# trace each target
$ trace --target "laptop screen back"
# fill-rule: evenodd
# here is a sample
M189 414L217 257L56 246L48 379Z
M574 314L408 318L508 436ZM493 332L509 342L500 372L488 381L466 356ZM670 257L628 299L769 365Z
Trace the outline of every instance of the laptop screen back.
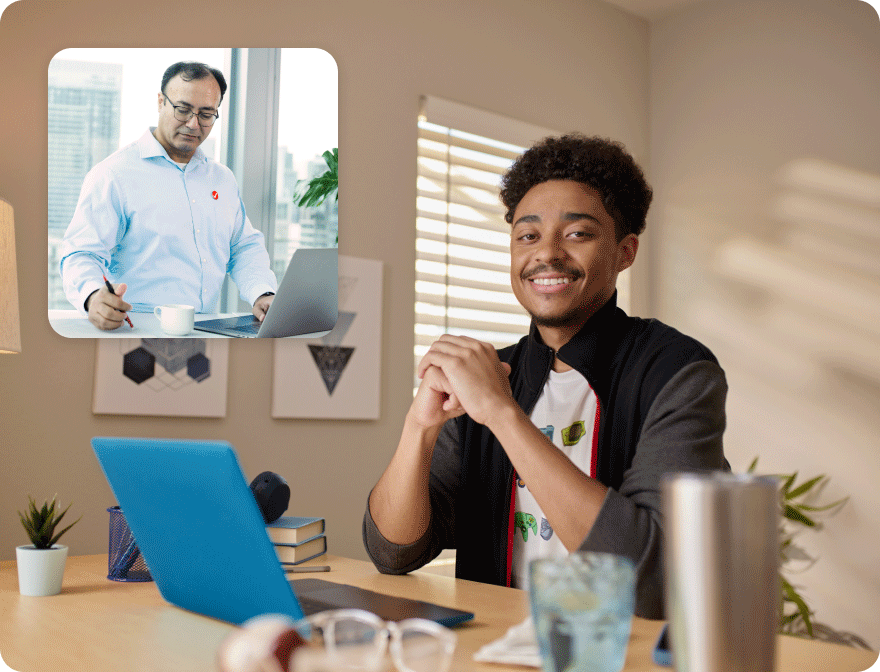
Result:
M265 527L261 514L231 446L222 442L103 437L92 439L94 450L163 598L179 607L237 624L262 613L283 613L295 619L302 617L302 611L285 576Z

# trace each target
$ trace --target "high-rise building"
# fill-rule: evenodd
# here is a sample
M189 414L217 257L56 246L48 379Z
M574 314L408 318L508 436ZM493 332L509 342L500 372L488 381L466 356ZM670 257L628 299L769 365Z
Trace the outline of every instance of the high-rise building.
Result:
M276 188L276 203L273 270L278 278L282 278L293 251L301 246L300 242L299 209L294 200L298 176L294 164L294 154L285 146L279 146L278 151L277 179Z
M74 212L84 178L91 168L118 148L120 129L120 106L122 82L122 64L115 64L53 59L48 70L48 223L49 245L49 308L69 308L61 288L58 266L58 246Z

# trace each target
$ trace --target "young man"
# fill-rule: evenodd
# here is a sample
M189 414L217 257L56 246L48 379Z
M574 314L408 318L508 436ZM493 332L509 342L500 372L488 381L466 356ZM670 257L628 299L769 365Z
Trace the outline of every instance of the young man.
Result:
M179 61L165 70L158 96L158 123L135 142L121 149L94 167L86 177L75 213L62 242L60 267L67 299L102 330L119 328L129 310L148 312L161 303L194 305L196 312L214 312L227 270L234 279L244 300L253 306L253 313L262 320L278 287L261 234L247 219L234 176L228 168L206 157L199 147L211 132L227 85L221 72L202 63ZM119 282L110 293L102 275Z
M637 614L647 617L663 617L661 548L663 529L658 488L663 472L728 469L722 450L726 385L724 374L709 349L660 322L629 317L616 306L616 277L634 262L652 193L638 166L620 144L597 138L571 135L546 139L523 154L503 178L501 194L511 228L511 284L516 297L532 317L530 334L502 351L467 337L445 335L432 345L417 369L422 381L406 419L397 452L370 495L364 521L364 544L380 572L405 573L426 564L444 548L457 548L456 577L527 588L528 561L581 549L616 553L633 559L637 574Z

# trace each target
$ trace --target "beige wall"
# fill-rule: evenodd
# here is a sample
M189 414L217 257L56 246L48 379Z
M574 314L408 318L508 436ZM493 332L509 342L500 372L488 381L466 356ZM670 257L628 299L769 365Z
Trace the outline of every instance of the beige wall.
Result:
M11 558L14 545L24 542L15 513L30 493L75 501L73 511L86 517L67 537L76 554L106 549L106 506L114 502L87 443L96 434L223 438L237 446L246 475L272 468L295 486L290 512L327 516L331 552L361 557L360 516L365 497L391 454L410 398L414 271L415 123L419 94L437 95L549 127L605 134L623 140L646 166L658 194L634 273L636 313L660 317L702 339L716 351L732 382L727 450L737 470L758 454L766 471L792 469L832 475L828 496L853 495L850 504L828 525L818 565L803 577L821 619L880 643L878 567L877 370L860 366L876 353L878 336L867 319L845 319L807 296L792 298L749 282L760 247L728 244L743 235L775 252L795 241L794 264L870 296L876 289L876 236L851 234L860 264L856 270L806 254L798 225L781 222L772 207L791 190L777 179L778 170L796 158L814 157L876 177L880 172L877 130L878 34L877 17L855 0L828 1L802 11L800 1L700 3L653 25L595 1L414 3L405 1L225 3L210 10L202 3L153 1L146 16L105 0L74 3L21 3L10 8L0 24L0 88L5 94L0 113L0 193L15 206L24 354L0 357L0 559ZM273 421L269 412L272 368L270 343L234 342L231 347L229 408L224 420L95 417L91 413L95 343L67 341L53 334L45 319L46 66L54 52L70 46L309 46L327 49L339 66L343 190L340 197L340 253L383 260L385 267L383 321L381 418L376 422ZM821 188L806 194L877 228L874 209ZM816 352L828 326L874 349L853 348L845 338ZM182 27L181 18L195 19L196 29ZM841 236L820 227L829 242ZM792 275L773 266L776 279Z
M0 25L0 86L6 102L0 108L0 193L15 206L23 354L0 357L0 455L0 559L12 559L14 546L25 541L15 512L27 503L27 493L74 502L72 514L85 516L66 538L75 554L106 551L107 506L115 503L88 444L94 435L134 435L228 440L237 448L246 476L270 469L285 476L294 489L289 513L327 517L330 552L365 558L359 533L365 498L390 457L411 397L413 335L416 120L420 94L433 94L549 127L601 133L624 140L642 160L647 160L648 24L600 3L558 0L541 9L537 3L377 1L223 3L150 1L148 15L104 0L74 3L23 2L9 7ZM177 46L306 46L323 48L335 57L339 69L341 174L340 253L382 260L385 266L382 360L381 417L378 421L297 421L271 419L272 350L270 342L232 342L230 350L228 411L223 420L94 416L91 412L95 342L65 340L53 332L46 320L46 68L54 52L72 46Z
M819 535L802 534L802 546L820 559L810 570L790 578L803 589L819 621L859 634L875 647L880 646L880 544L880 462L877 445L880 434L880 147L880 21L871 6L859 1L776 0L769 2L700 3L651 27L651 172L657 195L653 211L658 317L700 338L713 349L727 372L730 385L725 450L735 469L744 471L756 455L763 473L800 471L803 476L830 475L825 501L849 495L850 501Z

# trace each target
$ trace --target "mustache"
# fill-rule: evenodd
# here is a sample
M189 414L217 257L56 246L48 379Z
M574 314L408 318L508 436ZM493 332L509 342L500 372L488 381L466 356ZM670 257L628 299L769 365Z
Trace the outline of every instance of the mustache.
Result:
M542 273L552 272L559 273L578 279L584 277L584 273L580 270L567 267L562 264L550 264L542 263L530 269L524 270L520 276L522 280L528 280L533 277Z

